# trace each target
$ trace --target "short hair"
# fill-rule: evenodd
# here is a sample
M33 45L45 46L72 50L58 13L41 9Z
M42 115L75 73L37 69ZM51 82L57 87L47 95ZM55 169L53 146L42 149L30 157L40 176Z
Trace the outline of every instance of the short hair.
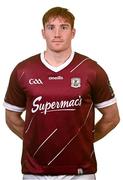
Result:
M73 14L67 9L62 7L56 7L49 9L44 15L42 19L43 25L45 28L45 24L50 20L48 19L60 17L64 19L68 22L70 23L72 30L74 26L74 22L75 18Z

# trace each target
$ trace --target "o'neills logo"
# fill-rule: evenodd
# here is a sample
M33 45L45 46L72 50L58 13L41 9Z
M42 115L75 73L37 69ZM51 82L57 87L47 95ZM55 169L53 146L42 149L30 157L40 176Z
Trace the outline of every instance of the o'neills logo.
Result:
M74 108L82 105L82 98L80 95L77 99L65 100L57 101L49 102L47 101L44 103L41 102L42 98L42 96L38 96L40 97L35 98L32 104L33 104L33 108L31 110L32 113L34 113L38 111L42 111L42 113L46 114L48 111L52 112L50 111L55 111L70 110L75 110ZM73 109L70 109L71 108Z

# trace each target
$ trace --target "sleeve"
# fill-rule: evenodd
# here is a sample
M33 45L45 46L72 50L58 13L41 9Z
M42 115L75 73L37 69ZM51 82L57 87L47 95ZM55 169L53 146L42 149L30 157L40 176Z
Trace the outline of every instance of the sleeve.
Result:
M19 77L17 73L17 67L16 67L11 74L8 87L7 90L4 100L4 103L3 104L6 109L17 112L23 112L25 108L26 104L26 98L25 94L19 84L19 80L18 76Z
M108 77L105 71L97 64L97 66L95 72L95 79L92 90L92 95L93 101L95 105L96 108L103 108L111 105L115 103L116 103L116 99L112 88Z

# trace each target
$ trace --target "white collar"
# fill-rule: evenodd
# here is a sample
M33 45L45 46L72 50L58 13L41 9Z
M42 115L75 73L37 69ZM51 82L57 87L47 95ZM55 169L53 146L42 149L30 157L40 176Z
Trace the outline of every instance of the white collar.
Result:
M73 59L75 52L72 52L68 59L61 65L57 67L55 67L49 64L46 60L44 56L44 52L40 54L40 58L43 64L49 69L55 72L59 72L60 71L69 65Z

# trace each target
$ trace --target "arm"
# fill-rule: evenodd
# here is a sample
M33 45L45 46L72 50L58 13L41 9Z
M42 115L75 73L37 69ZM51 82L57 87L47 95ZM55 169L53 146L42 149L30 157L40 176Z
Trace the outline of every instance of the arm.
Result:
M98 141L99 140L109 133L112 129L114 129L119 122L119 114L116 102L115 104L112 105L104 108L98 109L102 114L102 118L96 123L95 127L94 142Z
M24 121L21 117L21 114L23 113L11 111L10 110L6 110L6 122L11 131L15 133L16 135L22 139L23 139L24 125Z

